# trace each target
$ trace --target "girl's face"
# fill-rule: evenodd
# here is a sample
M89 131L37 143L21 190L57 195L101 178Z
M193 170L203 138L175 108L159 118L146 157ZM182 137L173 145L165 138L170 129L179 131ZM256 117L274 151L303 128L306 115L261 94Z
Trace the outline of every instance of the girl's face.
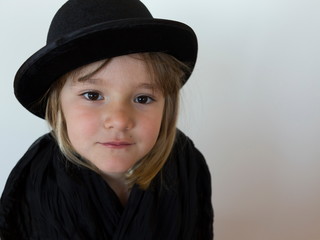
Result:
M67 127L68 136L71 143L77 153L92 163L105 174L124 173L149 152L156 142L159 134L164 107L164 96L151 80L151 76L144 61L139 59L137 55L127 55L113 58L98 72L86 80L68 79L61 91L61 104ZM84 71L91 72L97 68L97 64L92 64L85 67Z

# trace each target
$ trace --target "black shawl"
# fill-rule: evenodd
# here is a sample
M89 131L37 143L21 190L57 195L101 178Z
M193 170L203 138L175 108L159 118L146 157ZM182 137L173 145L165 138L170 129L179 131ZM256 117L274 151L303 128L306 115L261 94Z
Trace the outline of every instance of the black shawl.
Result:
M51 135L47 134L38 139L25 154L12 171L8 179L1 198L0 213L0 234L1 240L17 239L22 240L67 240L106 240L110 239L115 240L141 240L145 239L156 240L174 240L178 239L187 240L206 240L213 239L213 211L211 201L211 179L205 160L202 155L194 146L191 140L178 130L177 138L172 152L164 167L154 179L148 189L144 191L137 186L133 187L127 204L124 208L115 194L105 181L96 173L88 169L79 167L67 162Z

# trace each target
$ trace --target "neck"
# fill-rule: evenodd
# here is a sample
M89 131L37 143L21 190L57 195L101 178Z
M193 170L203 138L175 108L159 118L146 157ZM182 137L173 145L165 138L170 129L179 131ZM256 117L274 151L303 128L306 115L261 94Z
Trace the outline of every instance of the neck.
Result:
M102 176L103 178L108 184L116 194L118 197L123 206L125 206L128 200L130 192L128 187L126 183L126 179L124 174L122 173L109 173L107 174L103 173Z

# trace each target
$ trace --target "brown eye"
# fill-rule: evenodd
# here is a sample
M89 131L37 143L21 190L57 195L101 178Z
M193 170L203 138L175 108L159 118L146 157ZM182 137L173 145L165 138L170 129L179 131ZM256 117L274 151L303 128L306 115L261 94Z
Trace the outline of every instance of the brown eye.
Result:
M103 97L97 92L87 92L83 94L82 94L87 100L94 101L103 100Z
M154 101L154 99L150 97L145 95L141 95L141 96L136 97L134 101L136 103L144 104L148 104Z

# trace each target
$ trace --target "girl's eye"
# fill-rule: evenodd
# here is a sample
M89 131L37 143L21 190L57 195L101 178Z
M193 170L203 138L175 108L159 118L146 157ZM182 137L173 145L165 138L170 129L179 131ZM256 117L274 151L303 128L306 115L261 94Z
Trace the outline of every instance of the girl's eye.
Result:
M148 96L142 95L137 97L134 99L135 104L136 103L145 104L148 104L154 101L154 99Z
M94 101L103 100L103 96L97 92L86 92L82 94L87 100Z

